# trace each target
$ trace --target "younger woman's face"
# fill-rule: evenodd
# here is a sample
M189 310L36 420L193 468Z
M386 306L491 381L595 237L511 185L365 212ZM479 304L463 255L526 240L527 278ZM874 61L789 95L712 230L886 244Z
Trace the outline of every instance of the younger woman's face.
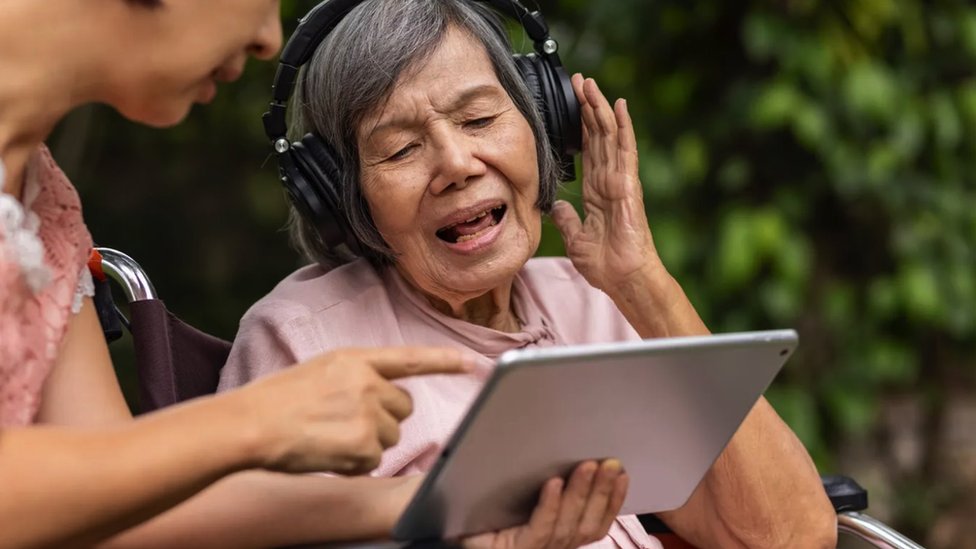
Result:
M124 50L118 52L119 69L108 91L108 102L129 119L155 126L168 126L180 122L187 114L194 103L209 103L217 93L217 83L234 81L240 76L249 55L266 60L273 57L281 47L282 37L278 0L162 0L161 5L150 7L124 2L125 14L120 25Z

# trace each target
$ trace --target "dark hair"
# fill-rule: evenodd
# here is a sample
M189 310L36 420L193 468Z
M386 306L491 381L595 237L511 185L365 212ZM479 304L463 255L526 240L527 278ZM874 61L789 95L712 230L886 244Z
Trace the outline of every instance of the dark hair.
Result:
M163 0L124 0L129 3L151 8L154 8L162 6Z
M361 188L357 137L357 129L364 118L387 99L399 77L406 71L415 70L419 61L425 59L441 42L449 26L457 26L483 45L501 84L532 129L536 143L540 182L537 206L546 213L552 208L558 185L558 165L535 102L516 68L507 34L494 12L480 3L467 0L370 0L354 8L324 40L299 77L292 112L291 130L295 139L313 131L332 145L345 168L341 177L342 206L354 234L362 245L364 256L375 265L390 265L396 257L375 226ZM323 240L315 224L301 216L299 211L292 207L289 227L293 243L310 260L330 269L354 258L348 254L329 247Z

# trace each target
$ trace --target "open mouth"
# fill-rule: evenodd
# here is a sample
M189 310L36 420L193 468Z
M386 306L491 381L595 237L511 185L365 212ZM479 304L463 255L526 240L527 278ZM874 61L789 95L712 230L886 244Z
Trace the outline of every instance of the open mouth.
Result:
M459 243L477 238L480 234L498 224L503 218L508 208L504 205L500 205L486 210L464 221L452 224L437 230L436 235L442 240L449 243Z

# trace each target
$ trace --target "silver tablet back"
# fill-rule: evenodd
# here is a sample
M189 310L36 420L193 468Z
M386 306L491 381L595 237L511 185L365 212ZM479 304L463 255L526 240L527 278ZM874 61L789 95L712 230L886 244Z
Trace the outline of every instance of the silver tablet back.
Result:
M630 489L621 514L659 512L682 506L796 346L797 336L792 329L606 344L511 351L501 356L498 366L393 531L394 538L412 540L458 536L525 524L546 478L567 475L579 461L619 457L630 477Z

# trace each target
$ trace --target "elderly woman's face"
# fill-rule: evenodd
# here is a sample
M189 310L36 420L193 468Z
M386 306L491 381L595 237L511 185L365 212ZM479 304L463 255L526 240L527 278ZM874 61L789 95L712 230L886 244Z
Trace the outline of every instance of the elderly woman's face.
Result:
M378 230L398 256L397 269L423 291L450 302L474 297L507 283L537 249L541 230L541 213L535 205L538 196L539 172L535 139L530 126L502 86L482 45L462 30L451 28L435 51L417 71L409 71L398 83L387 102L363 122L358 134L363 192Z

